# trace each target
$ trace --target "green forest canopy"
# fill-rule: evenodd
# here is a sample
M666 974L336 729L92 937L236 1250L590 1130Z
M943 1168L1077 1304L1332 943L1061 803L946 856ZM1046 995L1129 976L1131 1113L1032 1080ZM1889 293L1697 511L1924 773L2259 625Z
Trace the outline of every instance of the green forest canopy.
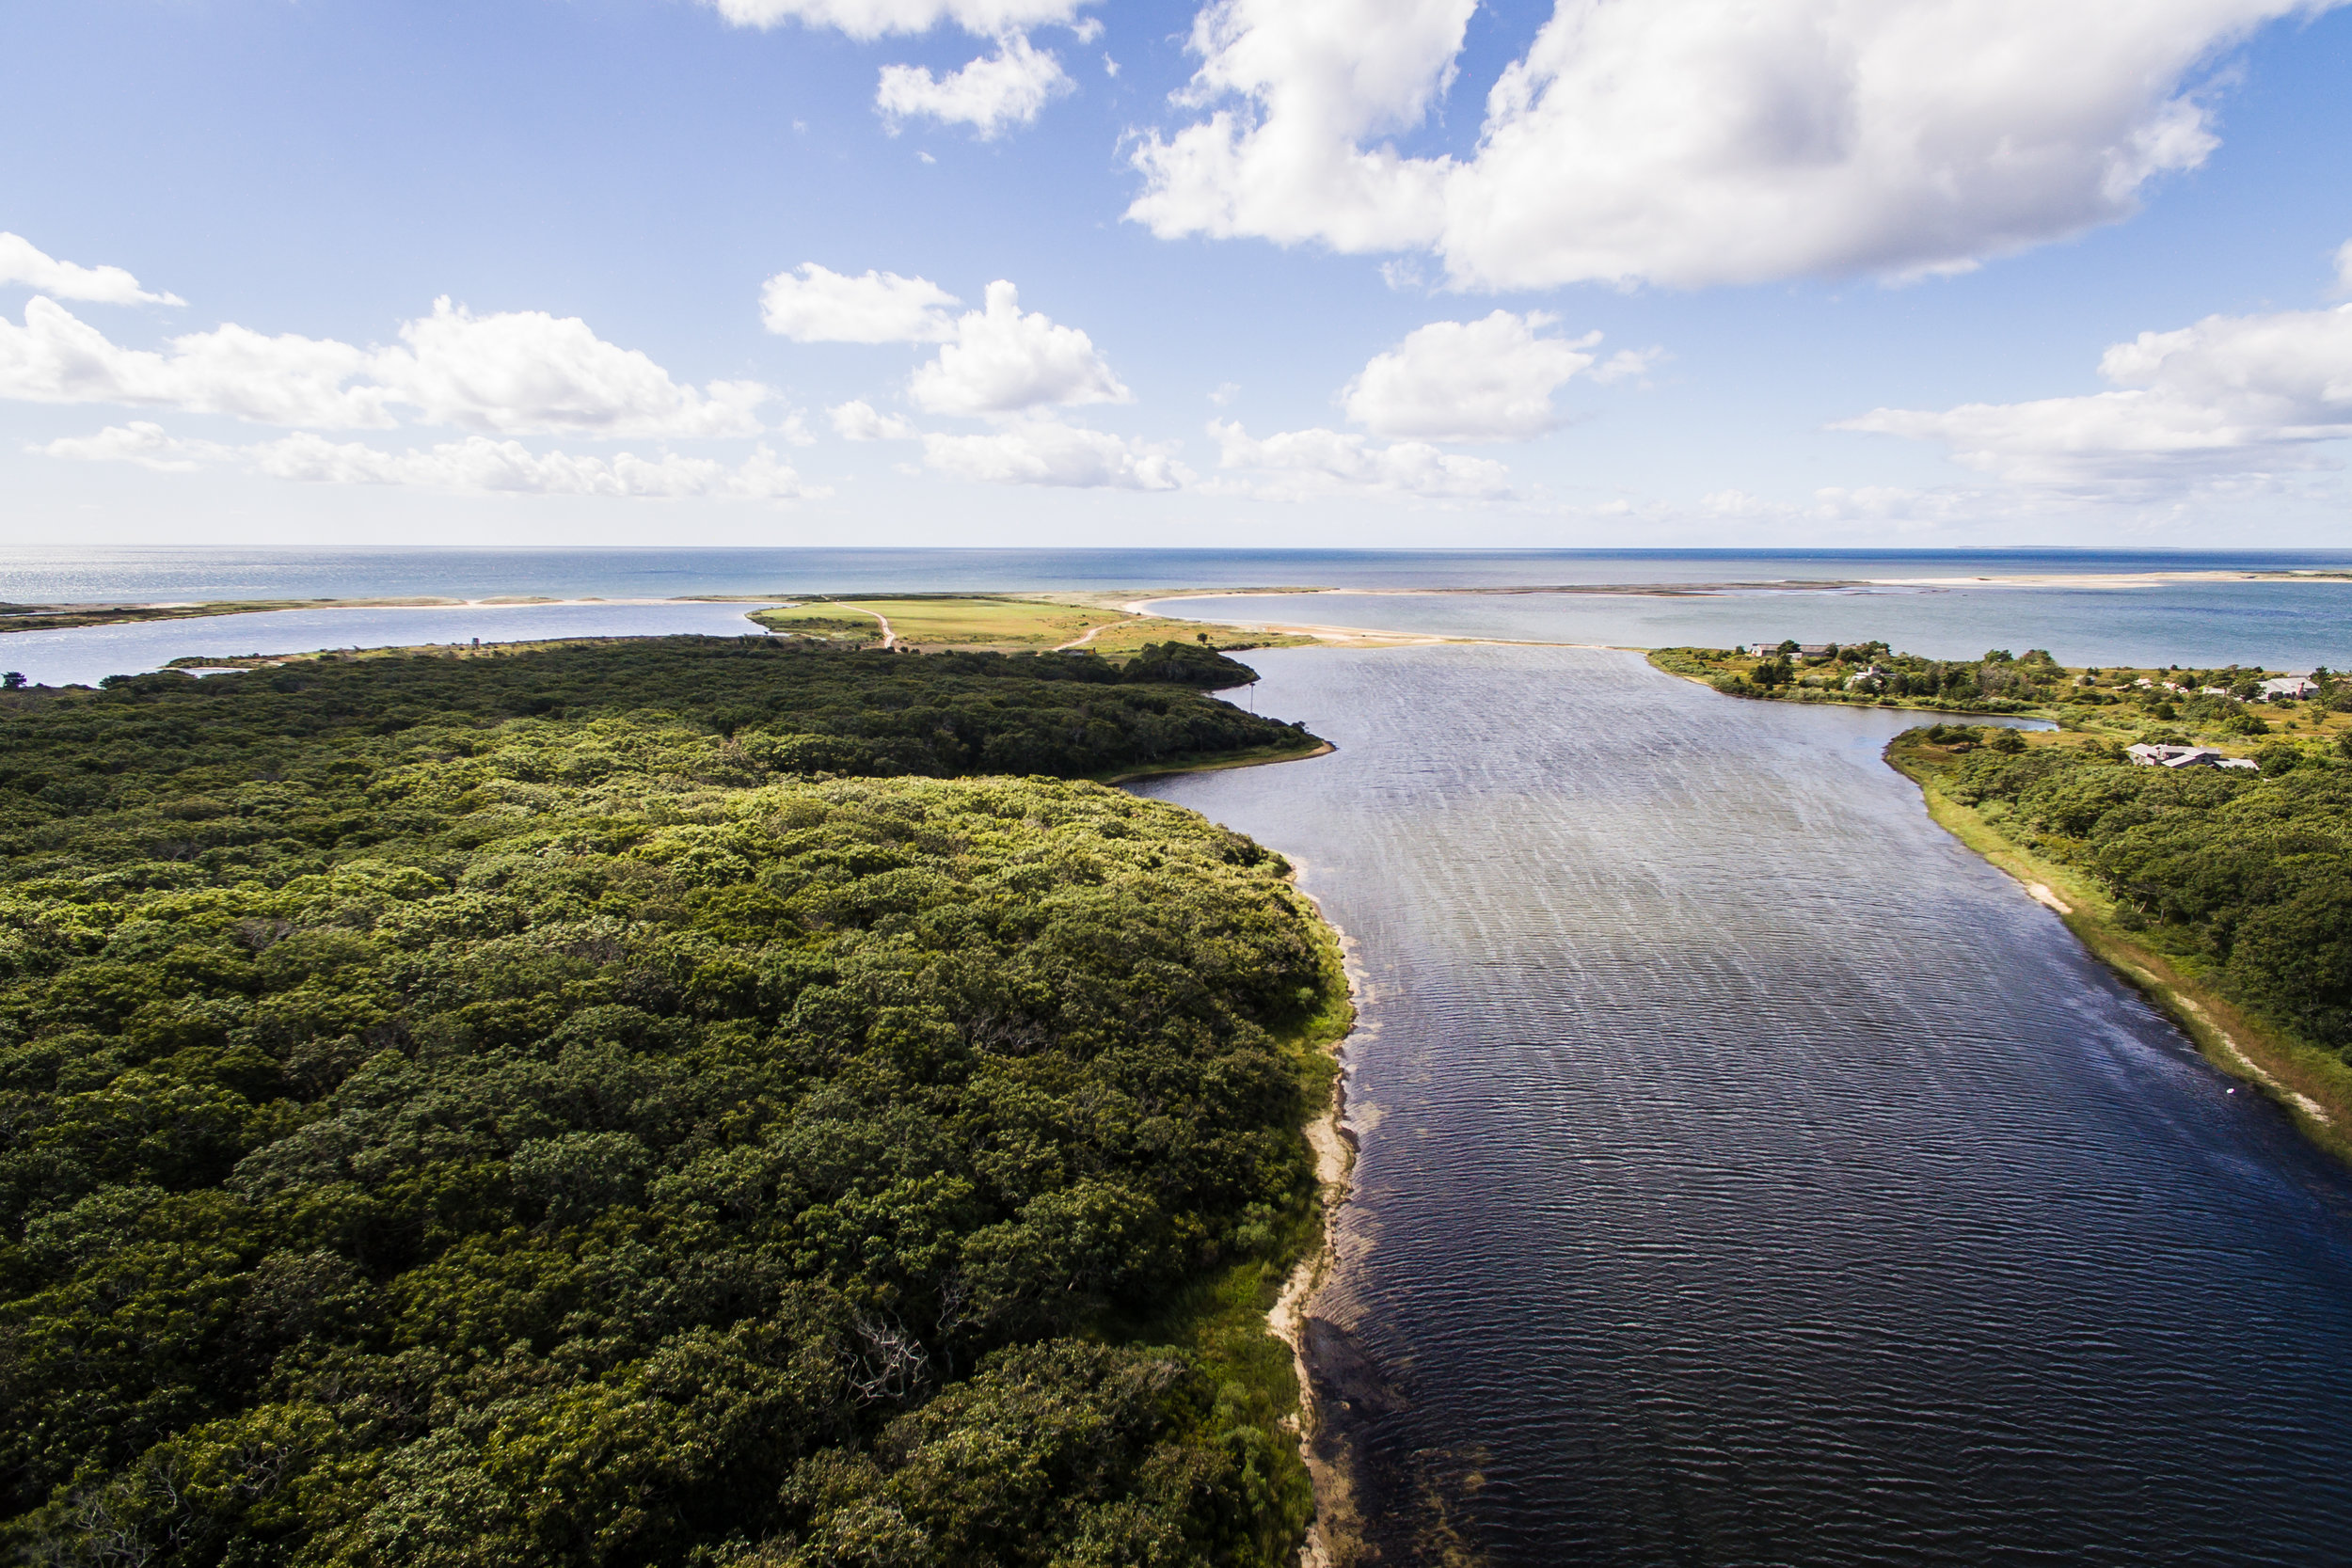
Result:
M502 658L370 658L213 678L142 676L92 695L16 694L0 716L0 1472L11 1543L32 1560L211 1564L1267 1563L1290 1560L1312 1506L1278 1393L1135 1327L1193 1281L1281 1254L1310 1211L1314 1180L1299 1125L1326 1064L1306 1043L1341 990L1333 953L1277 857L1188 812L1080 781L944 776L1001 768L1062 775L1301 738L1295 730L1084 657L904 657L678 640ZM1184 649L1139 669L1209 685L1227 676Z
M2336 751L2275 742L2261 753L2262 771L2134 767L2110 744L2057 743L2010 752L1979 748L1930 762L1940 787L1962 803L1984 810L2031 850L2094 874L2117 897L2121 919L2210 974L2230 998L2352 1062L2352 762ZM1951 733L1939 726L1905 738L1942 741Z

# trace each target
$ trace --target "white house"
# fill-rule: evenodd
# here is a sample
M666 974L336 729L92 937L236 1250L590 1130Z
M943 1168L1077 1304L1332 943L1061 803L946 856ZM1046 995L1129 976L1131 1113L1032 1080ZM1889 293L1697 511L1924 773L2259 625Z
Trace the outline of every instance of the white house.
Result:
M2230 762L2220 752L2210 748L2140 743L2126 748L2126 754L2135 765L2169 768L2225 766Z
M2267 698L2304 698L2314 694L2319 689L2309 677L2291 675L2266 679L2260 682L2260 694Z
M2173 768L2203 767L2241 770L2259 770L2259 765L2249 758L2231 758L2211 748L2140 743L2125 748L2126 754L2135 765Z

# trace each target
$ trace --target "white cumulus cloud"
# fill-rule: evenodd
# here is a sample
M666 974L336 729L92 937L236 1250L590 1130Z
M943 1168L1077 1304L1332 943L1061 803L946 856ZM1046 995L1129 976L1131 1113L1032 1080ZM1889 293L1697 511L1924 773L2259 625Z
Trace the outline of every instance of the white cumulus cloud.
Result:
M75 461L127 462L162 472L189 472L213 463L233 460L238 450L214 442L171 437L161 426L149 421L133 421L123 426L110 426L92 436L60 438L27 449L40 455Z
M1524 440L1566 422L1550 401L1558 387L1596 365L1597 332L1572 341L1539 334L1556 319L1539 311L1521 315L1500 309L1478 321L1432 323L1409 333L1396 348L1375 356L1343 392L1348 418L1379 436L1431 440L1473 441Z
M914 371L910 388L918 405L930 413L957 415L1010 414L1041 406L1129 402L1133 397L1104 363L1083 330L1056 324L1041 313L1022 314L1014 284L1000 279L987 286L984 310L966 313L957 321L954 341L944 345L935 359Z
M349 344L289 335L270 337L232 325L171 339L162 352L122 348L50 299L27 300L23 326L0 318L0 397L49 404L100 403L231 416L259 422L339 428L390 426L388 388L349 385L367 372L370 355Z
M997 483L1157 491L1182 488L1195 478L1168 447L1123 440L1112 435L1052 420L1030 420L981 435L926 435L925 463L933 469L965 480Z
M375 350L294 335L267 336L233 324L171 339L162 351L124 349L49 298L29 299L22 326L0 318L0 397L44 403L101 403L231 416L255 422L329 429L390 427L404 407L420 422L469 427L496 434L574 433L601 437L740 436L762 429L754 410L773 394L755 382L714 382L704 391L678 385L647 356L603 341L580 320L527 311L477 317L445 299L401 329L401 346Z
M869 40L887 34L915 34L946 22L977 36L995 36L1045 24L1071 24L1089 0L705 0L731 24L769 29L792 21L808 26L836 29L857 39Z
M761 294L762 320L768 330L795 341L866 343L946 341L955 337L955 324L947 309L961 302L929 279L870 270L860 277L848 277L809 262L767 279Z
M713 382L705 392L678 385L648 356L604 341L580 318L559 318L534 310L477 316L443 298L437 301L432 314L402 326L403 346L377 354L369 369L391 397L417 409L421 422L470 427L500 434L579 433L603 436L716 437L755 435L762 428L753 410L772 394L755 382Z
M2352 291L2352 240L2348 240L2335 252L2336 282L2340 290Z
M610 458L532 451L517 441L473 436L423 449L394 451L303 433L245 446L176 438L151 422L137 421L84 437L63 438L31 449L45 456L80 461L125 461L169 473L230 464L271 478L323 483L412 486L459 494L512 493L639 499L705 498L781 500L823 498L831 491L809 485L764 446L739 466L666 453L650 459L625 452Z
M1961 464L2021 483L2128 494L2218 478L2326 465L2317 444L2352 437L2352 305L2332 309L2207 318L2185 329L2142 335L2106 350L2098 370L2112 390L2011 404L1972 404L1939 412L1883 408L1834 427L1942 441Z
M1000 37L994 53L976 58L945 77L934 78L929 69L903 65L884 66L881 71L875 104L894 133L901 120L919 117L972 126L982 139L992 139L1012 126L1032 124L1051 99L1074 90L1074 84L1053 53L1037 49L1021 34Z
M1251 438L1238 422L1211 421L1206 429L1219 444L1221 467L1258 477L1227 487L1241 493L1285 499L1349 493L1386 498L1452 500L1501 500L1512 496L1507 467L1497 462L1448 453L1423 441L1402 441L1377 447L1367 436L1317 428Z
M0 285L24 285L56 298L101 303L185 305L174 294L151 293L142 289L135 276L123 268L110 265L88 267L52 258L17 234L0 231Z
M1492 86L1476 150L1465 157L1405 157L1386 138L1422 125L1452 83L1473 0L1214 0L1198 17L1190 43L1202 62L1185 100L1210 112L1168 135L1147 135L1132 154L1146 186L1128 213L1164 237L1200 234L1320 242L1344 251L1435 251L1456 287L1524 289L1594 280L1697 286L1857 272L1900 277L1958 268L2128 216L2151 179L2201 165L2217 143L2200 72L2263 23L2327 10L2345 0L2141 0L2122 7L2074 0L1560 0L1532 44Z
M862 399L828 407L827 412L835 435L849 441L901 440L915 438L919 433L910 422L898 416L884 416Z

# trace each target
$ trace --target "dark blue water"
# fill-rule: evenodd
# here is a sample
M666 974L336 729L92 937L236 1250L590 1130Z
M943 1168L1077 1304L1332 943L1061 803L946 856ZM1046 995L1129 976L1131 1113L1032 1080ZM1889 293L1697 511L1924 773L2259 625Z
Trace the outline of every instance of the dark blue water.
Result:
M2352 1560L2352 1175L2307 1144L2276 1108L2217 1073L2011 881L1938 831L1878 750L1911 716L1736 702L1649 671L1635 656L1567 649L1438 648L1260 652L1259 709L1303 720L1340 749L1311 762L1152 782L1143 792L1193 806L1286 852L1355 944L1366 1027L1348 1047L1349 1108L1362 1148L1335 1282L1315 1308L1366 1362L1346 1432L1373 1485L1369 1524L1390 1560L1435 1560L1454 1545L1499 1564L1936 1565L2341 1564Z

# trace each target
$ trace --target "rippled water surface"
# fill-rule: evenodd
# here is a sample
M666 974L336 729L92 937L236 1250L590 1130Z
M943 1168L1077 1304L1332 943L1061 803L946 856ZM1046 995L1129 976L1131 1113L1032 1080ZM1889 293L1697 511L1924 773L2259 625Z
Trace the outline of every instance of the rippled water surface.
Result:
M1448 648L1259 653L1258 709L1304 720L1341 750L1306 763L1171 779L1145 785L1284 849L1357 946L1367 1006L1348 1067L1359 1185L1342 1224L1343 1276L1318 1306L1374 1369L1355 1414L1389 1561L1434 1557L1454 1541L1507 1564L2345 1563L2352 1549L2352 1177L2304 1143L2273 1107L2223 1080L2008 879L1940 832L1878 752L1904 716L1735 703L1599 650Z

